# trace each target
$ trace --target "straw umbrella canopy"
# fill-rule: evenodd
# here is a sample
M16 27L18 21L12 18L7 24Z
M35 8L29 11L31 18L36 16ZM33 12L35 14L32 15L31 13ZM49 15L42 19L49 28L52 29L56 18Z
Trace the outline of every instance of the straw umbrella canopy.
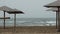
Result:
M47 7L60 7L60 0L59 1L55 1L44 6Z
M5 17L0 17L0 19L10 19L10 17L7 17L3 18Z
M7 11L7 13L12 14L14 14L14 29L15 31L16 23L16 14L23 14L25 13L16 9L13 10Z
M58 32L60 32L60 0L53 2L46 5L44 6L49 8L50 7L56 7L58 10L57 9L58 13L57 11L58 17Z
M1 5L0 10L4 12L4 30L5 28L5 18L9 18L10 17L5 17L5 11L8 11L13 9L6 6L2 6Z

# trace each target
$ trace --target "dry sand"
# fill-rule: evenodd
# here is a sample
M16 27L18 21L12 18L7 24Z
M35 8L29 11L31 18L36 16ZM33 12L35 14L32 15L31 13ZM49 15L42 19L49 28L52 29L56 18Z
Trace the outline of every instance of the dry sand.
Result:
M60 32L57 32L57 30L55 26L48 26L50 27L46 26L19 26L21 27L17 27L16 26L15 31L13 27L6 27L4 30L1 26L0 29L0 34L60 34Z

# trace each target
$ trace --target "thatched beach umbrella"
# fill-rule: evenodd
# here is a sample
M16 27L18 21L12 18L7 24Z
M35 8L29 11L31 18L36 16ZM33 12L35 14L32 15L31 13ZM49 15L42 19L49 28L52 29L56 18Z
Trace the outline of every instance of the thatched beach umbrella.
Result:
M3 18L5 17L0 17L0 19L10 19L10 17L7 17Z
M58 32L60 32L60 0L53 2L49 4L45 5L45 7L56 7L58 10L57 15L58 13Z
M2 6L1 5L0 10L4 12L4 30L5 28L5 19L8 18L10 17L5 17L5 11L7 11L12 10L12 9L6 6Z
M16 14L23 14L25 13L16 9L13 10L7 11L7 13L12 14L14 14L14 29L15 31L16 23Z
M58 9L56 8L51 8L45 11L51 11L56 12L56 29L57 29L58 17Z

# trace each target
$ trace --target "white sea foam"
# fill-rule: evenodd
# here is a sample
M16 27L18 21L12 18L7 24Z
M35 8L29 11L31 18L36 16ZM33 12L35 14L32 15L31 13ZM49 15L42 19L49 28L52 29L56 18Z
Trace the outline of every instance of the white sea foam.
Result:
M47 21L47 23L56 23L56 21Z

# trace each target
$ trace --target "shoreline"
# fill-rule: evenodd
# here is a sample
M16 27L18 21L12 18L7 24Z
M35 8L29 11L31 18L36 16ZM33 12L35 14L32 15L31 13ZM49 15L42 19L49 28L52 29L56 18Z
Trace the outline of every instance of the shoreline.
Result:
M21 27L16 27L14 31L14 28L12 27L6 27L6 29L0 27L0 33L17 33L21 34L19 33L23 34L21 33L26 34L24 33L28 34L26 33L30 34L37 33L35 34L40 33L38 34L42 33L46 34L44 33L58 33L55 26L19 26ZM17 32L14 32L15 30Z
M56 28L56 26L16 26L16 28L24 27L22 28L29 27L36 27L34 28L39 27L47 27L54 28L52 27ZM15 26L6 26L6 28L13 28ZM0 28L4 28L4 26L0 26Z

